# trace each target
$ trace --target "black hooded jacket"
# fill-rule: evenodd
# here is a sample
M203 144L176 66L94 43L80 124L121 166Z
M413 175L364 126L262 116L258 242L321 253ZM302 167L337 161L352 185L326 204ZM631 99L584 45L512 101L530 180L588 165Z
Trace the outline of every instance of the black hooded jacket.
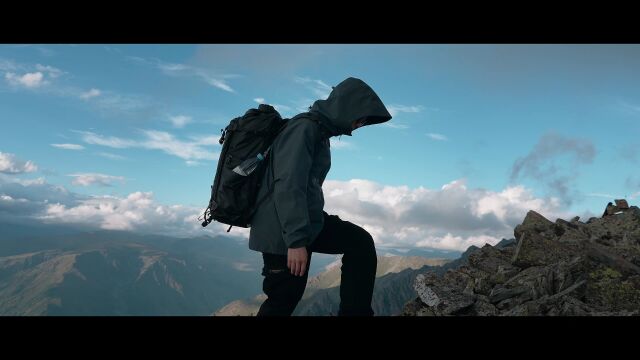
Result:
M273 143L270 165L263 179L258 197L268 196L258 207L251 221L249 247L253 250L276 254L286 254L288 248L295 248L309 245L321 231L324 220L323 214L324 202L322 186L331 165L329 142L330 136L351 135L353 121L366 119L365 126L385 122L391 119L391 115L375 92L362 79L348 78L334 87L327 100L318 100L312 106L309 112L300 114L290 120L286 127ZM272 188L272 192L266 193Z

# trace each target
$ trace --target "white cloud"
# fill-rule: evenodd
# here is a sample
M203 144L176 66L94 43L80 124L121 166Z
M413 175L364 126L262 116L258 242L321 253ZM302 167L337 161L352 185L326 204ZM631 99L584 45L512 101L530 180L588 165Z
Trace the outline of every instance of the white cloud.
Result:
M120 115L123 113L129 113L144 110L153 110L162 106L146 95L135 94L117 93L112 91L93 88L88 90L79 88L74 86L56 86L48 88L48 93L59 97L80 99L88 102L100 110L111 113L116 113Z
M202 146L213 145L217 143L217 136L212 136L195 139L191 142L187 142L176 139L172 134L166 132L151 130L146 130L142 132L146 135L146 139L141 144L143 148L160 150L168 154L179 157L186 160L217 160L218 154L211 150Z
M121 160L125 159L125 157L120 155L104 152L100 152L95 154L109 159L116 160Z
M183 115L180 115L176 116L170 116L169 119L175 128L182 128L186 125L192 122L192 118L188 116Z
M2 201L6 203L14 204L19 203L27 203L30 201L29 200L22 198L14 198L8 195L2 194L0 194L0 201Z
M47 73L49 77L53 78L57 78L65 73L61 70L57 68L47 65L46 66L39 64L36 65L36 70L41 71L39 72Z
M99 97L93 102L101 109L109 111L126 112L130 112L145 109L151 109L158 104L154 105L152 100L148 96L133 94L121 94L109 91L100 91Z
M25 162L16 158L14 154L0 152L0 173L13 174L19 174L23 173L34 172L38 169L36 165L31 161L27 161Z
M62 149L71 150L83 150L84 148L84 146L77 144L73 144L66 143L62 144L50 144L51 146Z
M61 186L48 184L43 178L31 180L21 180L14 176L0 174L0 220L16 220L26 224L32 224L35 220L47 223L63 223L73 225L80 225L84 228L92 228L118 230L131 230L143 233L163 234L181 237L190 236L223 234L236 237L248 237L248 229L236 228L230 233L226 233L228 226L213 221L207 228L202 228L201 221L197 218L203 213L204 208L176 205L168 205L160 204L155 201L151 192L134 192L124 197L106 196L87 196L72 192Z
M14 176L0 175L0 219L17 220L26 224L31 224L35 221L50 223L79 225L85 228L120 230L130 230L144 233L163 234L181 237L189 236L222 234L238 237L248 237L248 229L236 228L230 233L225 233L228 226L213 221L207 228L202 228L201 222L198 218L204 210L203 208L175 205L160 204L155 201L151 192L134 192L124 197L106 196L86 196L71 192L63 187L49 184L42 178L23 182Z
M441 141L447 141L448 139L445 135L434 133L428 133L427 136L434 140Z
M282 116L286 117L290 117L293 115L292 110L292 108L288 106L279 104L273 104L274 109L280 113L281 113Z
M11 72L5 73L5 78L11 85L18 86L23 86L27 88L38 88L48 83L44 80L44 76L42 72L27 73L21 76Z
M114 148L118 148L120 149L133 147L137 145L135 141L120 138L111 136L104 136L96 134L92 132L78 131L74 131L81 134L82 134L82 140L89 144L95 145L99 145Z
M50 80L57 78L66 73L59 69L49 65L36 64L36 65L17 63L7 59L0 58L0 71L5 71L5 78L8 83L15 86L20 86L33 89L41 87L50 83Z
M330 139L330 144L331 148L339 150L344 149L353 149L354 145L351 143L347 141L336 139L332 136Z
M11 176L6 175L0 172L0 184L5 184L10 183L15 184L19 184L26 187L36 185L43 185L47 183L44 177L40 177L35 179L20 179L19 177Z
M314 100L309 98L305 98L295 101L291 101L294 105L295 109L300 112L307 112L309 111L309 107L314 103Z
M25 220L27 224L33 222L33 217L42 213L49 203L57 203L73 205L80 196L76 194L72 194L63 187L47 184L44 178L30 179L21 179L15 176L10 176L0 173L0 194L4 195L4 201L0 201L0 220L8 219L12 219L16 220L20 219Z
M194 137L196 136L190 137L194 142L192 143L199 145L213 145L220 146L219 142L220 136L214 135L210 135L212 136L207 136L201 137L203 136Z
M291 111L293 110L290 106L279 104L269 104L277 111L284 117L288 117L292 115ZM267 104L265 98L259 97L258 98L254 98L253 101L259 104Z
M218 136L195 137L188 141L178 139L173 135L167 132L154 130L142 130L145 139L139 140L126 139L110 136L103 136L92 132L80 131L75 131L81 134L84 142L91 144L105 146L115 148L141 148L153 150L160 150L167 154L179 157L185 160L218 160L219 154L210 146L219 146L218 140Z
M80 97L81 99L86 100L96 97L101 95L102 92L98 89L93 88L88 91L81 94Z
M126 59L138 64L151 66L154 65L151 61L148 60L141 57L135 56L125 56Z
M22 87L32 89L40 88L46 85L50 84L50 80L57 78L66 73L61 70L52 66L37 64L36 65L18 64L5 59L0 59L0 70L6 71L5 75L5 79L11 86Z
M162 63L157 64L158 68L168 73L182 71L188 70L191 68L190 67L183 64Z
M221 79L209 78L208 77L204 80L208 83L213 86L228 92L234 93L235 92L226 81Z
M387 109L392 116L395 117L400 113L418 113L424 110L426 108L425 107L421 105L413 106L401 105L397 104L394 104L387 106Z
M52 86L47 88L47 93L64 98L69 98L80 99L88 102L99 110L109 113L114 113L120 115L145 110L154 111L163 105L157 103L147 95L118 93L107 90L101 90L96 88L92 88L88 90L79 88L74 86Z
M223 234L226 230L226 225L215 222L211 223L207 228L202 228L201 223L198 219L204 209L179 205L164 205L156 203L151 192L134 192L125 197L97 196L81 200L74 205L67 205L59 203L48 204L45 208L44 213L37 217L45 222L56 223L81 224L109 230L129 230L147 233L158 233L179 236L210 234ZM242 235L246 236L246 231L236 231L226 235L237 236Z
M408 125L404 124L395 123L389 122L385 122L381 124L383 126L396 129L408 129L409 127Z
M437 237L431 236L419 241L415 244L419 247L431 247L435 242L443 249L452 249L462 251L466 250L470 246L475 245L473 246L481 247L488 243L489 244L494 245L501 240L495 237L485 235L464 237L459 236L455 236L450 233L447 233L443 236Z
M141 225L148 221L145 213L153 212L152 205L151 193L136 192L131 194L126 198L122 199L114 197L97 197L82 201L78 206L68 207L62 204L51 204L47 206L46 213L41 219L48 220L54 220L65 223L81 223L94 222L99 224L99 228L113 230L133 230L135 225Z
M71 184L78 186L87 186L96 185L108 187L113 185L114 182L119 182L123 183L125 180L125 178L121 176L116 176L108 175L97 173L80 173L78 174L74 174L66 175L74 178Z
M599 193L589 193L585 195L591 197L600 197L612 199L617 199L621 197L616 197L615 195Z
M309 90L313 92L314 95L320 99L326 99L329 95L332 90L332 87L328 85L321 80L313 79L306 77L297 77L293 80L298 83L305 85Z
M156 68L166 75L171 76L195 77L200 79L210 85L230 93L235 93L235 90L227 83L226 79L240 77L240 75L234 74L221 74L202 68L183 64L169 63L156 59L145 59L140 57L130 56L128 58L133 61L147 66L151 66Z
M377 245L381 247L405 248L422 247L450 250L464 250L471 245L481 246L485 243L495 244L503 238L513 238L513 228L522 221L528 210L535 210L552 221L559 217L566 219L574 215L560 210L561 203L555 198L538 198L528 189L522 186L510 186L501 191L468 188L463 180L456 180L444 185L440 189L412 188L405 186L388 186L365 180L354 179L349 181L339 181L327 180L324 184L326 211L365 228L372 234ZM13 216L33 217L49 223L66 223L106 229L139 231L145 233L160 233L184 236L206 233L211 234L225 233L227 226L213 221L205 230L200 225L198 218L204 209L195 207L157 204L151 192L134 192L125 197L103 196L85 196L72 193L62 187L49 185L42 179L18 182L15 177L0 174L0 217ZM230 235L248 237L248 229L235 229Z
M12 61L7 59L1 58L0 59L0 71L14 71L18 70L18 66Z
M67 73L59 69L49 65L38 64L34 66L33 65L16 63L12 61L0 58L0 70L5 72L5 80L14 87L18 87L41 91L47 94L67 98L73 98L85 100L96 99L91 103L101 110L111 112L125 113L150 109L155 109L162 105L156 103L148 96L136 94L122 94L110 91L97 89L93 88L89 90L79 88L75 86L57 85L52 85L53 80Z
M568 218L570 216L560 210L560 202L555 198L546 199L534 197L532 191L522 186L512 186L498 192L482 189L467 189L464 180L453 181L437 189L427 189L423 187L412 189L406 186L387 186L366 180L353 179L349 181L326 181L323 186L327 213L339 215L342 219L350 221L362 226L372 234L377 245L389 247L426 247L453 250L464 250L471 245L495 244L503 238L512 238L515 225L521 223L528 210L535 210L553 221L558 217Z

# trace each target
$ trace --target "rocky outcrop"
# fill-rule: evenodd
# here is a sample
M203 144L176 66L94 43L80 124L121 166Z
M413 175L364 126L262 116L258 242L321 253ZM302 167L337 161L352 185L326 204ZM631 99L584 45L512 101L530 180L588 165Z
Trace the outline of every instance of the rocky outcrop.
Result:
M440 275L431 271L417 276L413 286L419 296L404 306L402 315L429 316L466 315L477 316L584 315L640 315L640 210L637 206L625 207L625 203L617 202L618 208L612 209L610 203L602 218L591 218L586 222L581 222L577 216L569 221L558 219L554 222L533 211L529 211L523 222L514 229L516 242L495 246L487 245L472 252L466 264Z

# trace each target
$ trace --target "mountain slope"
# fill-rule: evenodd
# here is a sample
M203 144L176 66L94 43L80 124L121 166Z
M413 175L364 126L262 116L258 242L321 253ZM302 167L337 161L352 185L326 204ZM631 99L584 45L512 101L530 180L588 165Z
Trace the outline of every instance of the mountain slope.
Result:
M455 268L465 263L469 255L478 249L473 245L457 259L452 261L441 259L435 261L428 262L419 267L406 267L401 271L380 274L376 279L372 301L372 307L376 316L388 316L400 314L405 303L416 296L413 284L415 277L420 273L429 270L443 272L451 268ZM293 314L303 316L324 316L337 313L340 299L338 286L324 289L320 289L308 297L301 300Z
M245 245L229 238L219 237L204 237L184 239L107 231L99 231L78 234L43 237L23 237L0 240L0 314L5 315L205 315L234 299L252 294L261 289L261 259L257 253L248 250Z
M212 237L177 238L157 235L144 235L123 231L79 231L73 227L37 225L32 228L18 224L0 223L0 315L208 315L235 299L248 297L261 291L262 281L262 259L260 253L249 250L245 241L222 236ZM324 270L325 266L334 260L334 255L315 256L310 272L314 274Z

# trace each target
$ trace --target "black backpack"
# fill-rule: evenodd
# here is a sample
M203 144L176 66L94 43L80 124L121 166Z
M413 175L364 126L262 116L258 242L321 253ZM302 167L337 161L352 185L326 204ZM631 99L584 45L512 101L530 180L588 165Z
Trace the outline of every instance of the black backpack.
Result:
M202 227L206 227L213 220L230 225L228 232L232 226L237 226L247 228L254 209L261 179L265 171L264 160L268 157L271 146L276 136L283 130L287 123L273 107L265 104L260 104L257 109L249 109L243 116L232 119L226 128L221 130L222 135L219 141L223 146L219 158L216 172L211 190L211 195L208 206L203 215Z

